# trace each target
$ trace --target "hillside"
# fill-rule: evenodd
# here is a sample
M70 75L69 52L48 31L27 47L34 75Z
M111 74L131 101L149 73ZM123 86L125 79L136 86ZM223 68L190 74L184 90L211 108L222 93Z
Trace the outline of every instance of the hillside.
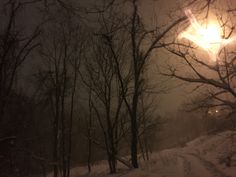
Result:
M125 167L121 165L119 167L119 172L115 175L109 175L108 172L106 161L101 162L93 165L93 172L89 175L86 167L78 167L71 170L72 176L75 177L107 177L111 176L116 177L236 177L236 132L231 131L227 131L222 133L211 135L203 136L196 139L188 143L184 147L180 147L171 149L167 149L160 152L153 153L150 161L146 162L141 162L140 169L134 170L129 170Z

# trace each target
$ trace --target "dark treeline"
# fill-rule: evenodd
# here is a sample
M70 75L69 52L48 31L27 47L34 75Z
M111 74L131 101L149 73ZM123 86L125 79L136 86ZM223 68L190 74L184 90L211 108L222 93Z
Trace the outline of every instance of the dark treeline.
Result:
M145 72L150 54L159 39L153 42L148 49L142 48L142 43L148 34L145 30L138 13L136 1L127 4L130 6L128 12L120 12L119 8L126 5L113 2L89 9L85 9L75 1L19 1L9 0L1 3L1 16L3 23L1 30L1 53L0 78L1 130L0 134L1 164L1 176L25 176L39 173L45 175L52 170L55 177L59 176L70 177L70 167L80 164L87 164L90 172L94 162L103 159L107 159L110 171L115 174L118 162L123 164L130 168L138 168L138 154L140 148L144 159L148 159L151 145L147 137L154 133L159 121L159 116L150 113L152 108L148 92L149 86L145 79ZM23 77L23 73L30 70L28 79ZM24 17L31 16L35 18L25 22ZM121 157L130 154L131 161ZM26 12L30 9L30 13Z

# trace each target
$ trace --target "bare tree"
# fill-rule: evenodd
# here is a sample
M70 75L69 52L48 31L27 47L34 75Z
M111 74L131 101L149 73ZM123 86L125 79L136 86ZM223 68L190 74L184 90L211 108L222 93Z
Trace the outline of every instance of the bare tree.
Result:
M38 39L40 32L39 25L33 26L31 30L26 29L22 28L23 25L19 23L20 18L24 10L31 8L30 4L21 3L18 1L13 0L11 1L4 1L0 2L1 9L0 10L1 27L0 30L0 127L1 131L0 136L0 143L2 148L0 153L1 159L1 175L16 175L17 172L12 169L17 166L13 155L20 151L8 146L14 143L18 139L20 143L21 139L16 138L19 136L14 131L9 134L9 130L14 126L14 122L17 122L17 120L10 122L11 118L13 120L18 118L13 116L13 112L9 112L16 101L23 102L18 94L20 95L17 89L18 85L17 82L21 77L19 70L25 65L26 61L30 57L33 52L39 45ZM8 147L7 150L3 147Z
M152 144L153 138L150 137L156 137L152 134L155 134L156 130L158 130L158 125L161 124L160 119L160 117L155 112L155 111L157 108L158 107L154 107L154 99L151 99L149 94L145 93L143 93L140 98L139 108L138 115L139 115L138 124L139 131L138 138L140 149L142 154L143 160L149 160L149 153L152 152Z
M182 21L186 19L186 17L182 17L176 20L161 31L159 28L152 30L148 30L144 25L140 17L139 11L138 0L134 0L131 2L132 8L132 13L125 19L128 19L127 23L124 24L124 28L128 31L128 39L132 45L130 47L131 51L131 55L127 58L130 63L130 73L132 73L132 82L128 83L130 84L132 89L127 90L126 83L126 78L123 77L122 72L122 68L117 60L119 55L118 56L117 50L114 45L115 45L113 38L112 33L105 34L103 39L107 40L107 43L111 50L115 61L119 83L122 91L121 91L124 101L129 113L131 126L131 156L132 164L134 168L138 168L138 157L137 159L138 149L138 105L140 97L145 89L146 88L143 81L144 78L143 75L147 67L148 61L153 51L154 50L163 47L161 44L161 41L169 31L170 31L178 24ZM143 43L148 43L148 46L147 46Z
M92 128L93 130L93 125L92 118L93 114L91 113L93 113L92 108L93 110L92 105L92 92L90 89L89 94L89 99L88 103L89 113L89 120L87 120L87 128L88 144L88 156L87 160L88 170L89 174L91 171L91 165L92 149L92 140L93 136L92 135L93 133Z
M117 150L116 143L118 140L115 136L115 131L117 128L119 121L119 117L122 105L122 100L120 94L119 87L117 86L116 79L115 70L113 62L113 58L109 50L106 45L102 42L103 38L101 36L93 37L92 44L93 42L93 47L91 51L92 55L87 58L85 62L85 71L81 73L81 76L85 85L88 87L90 94L90 103L93 109L98 120L100 126L103 132L105 145L107 153L109 166L110 168L110 173L116 173L116 160ZM103 118L104 115L105 121Z
M27 35L24 31L21 30L19 25L17 21L22 10L25 8L26 4L15 1L10 1L5 3L2 10L1 8L1 12L5 19L1 21L3 21L3 28L1 28L0 41L1 39L0 60L0 98L1 96L0 105L0 122L4 116L4 110L8 101L7 101L12 91L18 70L23 64L28 57L32 52L39 44L37 40L38 35L39 37L40 31L38 26L32 33Z
M49 12L50 21L45 26L45 31L44 36L42 39L44 45L41 47L40 54L44 60L44 67L41 72L44 92L47 92L51 102L51 106L53 113L53 150L54 172L54 177L58 176L58 170L61 170L64 177L69 176L70 172L72 141L72 134L74 115L75 99L78 83L78 77L77 76L82 55L85 40L81 36L81 28L76 16L73 16L62 9L63 16L58 17L54 16L55 14Z

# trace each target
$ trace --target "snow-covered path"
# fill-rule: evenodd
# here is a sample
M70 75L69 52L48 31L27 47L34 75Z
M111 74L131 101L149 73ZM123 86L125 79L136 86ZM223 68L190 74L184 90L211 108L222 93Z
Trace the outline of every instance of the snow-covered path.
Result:
M150 176L161 177L234 177L225 174L221 171L212 163L202 158L195 154L191 153L186 153L182 151L181 153L175 154L172 157L169 152L166 158L163 154L161 158L162 160L161 164L160 162L154 166L151 168L153 168L152 172L156 171L155 172L154 174L149 172L149 173L148 177ZM176 158L177 155L177 160Z
M205 177L212 177L212 176L209 172L199 161L199 160L194 157L190 155L183 155L185 156L181 156L182 160L183 167L184 173L184 175L182 176L189 177L198 177L204 174Z
M202 177L200 176L209 177L230 177L225 174L218 169L217 168L214 164L200 157L195 154L186 154L188 155L181 156L182 160L183 167L184 171L184 177Z

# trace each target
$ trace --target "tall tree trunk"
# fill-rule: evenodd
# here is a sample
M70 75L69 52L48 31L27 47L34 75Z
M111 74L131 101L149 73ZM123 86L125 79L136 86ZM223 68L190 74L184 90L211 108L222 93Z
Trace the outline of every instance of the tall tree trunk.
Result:
M138 142L137 131L137 122L135 114L134 114L131 121L131 159L132 165L134 168L138 168L138 160L137 155L138 151L137 146Z
M53 132L54 130L54 134L53 151L53 158L54 166L53 164L54 173L54 177L57 177L58 175L58 131L59 115L59 103L58 88L56 91L55 107L56 105L55 110L55 115L53 125L54 128Z
M92 134L91 136L92 121L92 105L91 100L92 92L90 87L89 96L89 115L88 130L88 156L87 161L88 171L90 174L91 170L91 161L92 145L91 138Z
M68 142L68 146L67 163L67 177L71 176L70 175L71 156L72 146L71 148L72 144L72 133L73 123L74 107L74 98L76 89L77 77L77 59L75 59L74 68L74 75L73 86L71 98L71 108L70 112L69 129Z
M58 149L59 149L58 145L58 141L59 135L58 136L59 122L59 116L60 104L59 106L60 99L60 95L59 80L59 76L57 64L55 62L54 68L55 66L55 81L56 83L55 88L56 86L55 95L55 99L54 101L52 97L52 106L55 105L55 110L53 126L54 135L53 150L53 158L54 166L53 164L54 177L58 177Z
M137 107L138 103L139 87L139 78L140 74L139 65L140 61L137 60L140 59L137 52L138 52L138 48L136 43L137 37L137 23L139 16L138 18L137 0L133 0L133 8L132 23L131 32L132 52L133 63L134 77L134 90L132 102L132 106L131 125L131 158L132 164L134 168L138 168L138 160L137 156L138 150L137 148L138 144L138 138L137 119Z
M65 55L63 59L63 86L61 98L61 128L62 136L61 134L62 146L62 167L63 177L66 177L67 171L66 154L65 133L65 123L66 125L65 118L65 100L66 84L67 68L66 64L67 54L67 45L65 41L65 51L64 55Z

